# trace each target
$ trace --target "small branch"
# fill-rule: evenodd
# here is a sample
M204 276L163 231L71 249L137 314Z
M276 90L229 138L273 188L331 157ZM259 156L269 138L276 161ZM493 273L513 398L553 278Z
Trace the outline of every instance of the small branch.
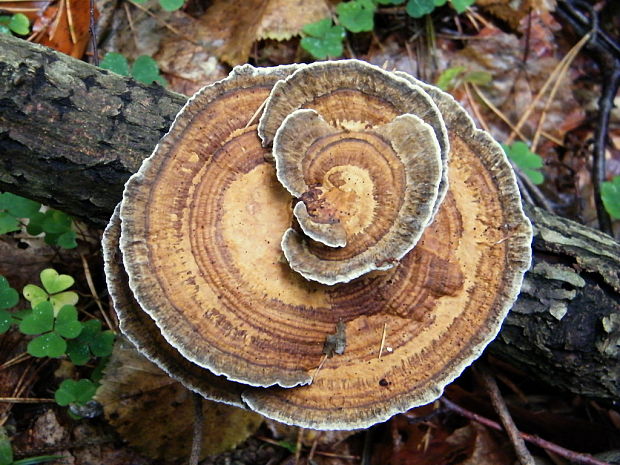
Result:
M55 403L55 399L49 398L32 398L10 397L0 397L0 403L13 403L17 404L18 403L22 404L35 403Z
M95 21L95 0L90 0L90 20L89 27L91 39L93 58L93 63L95 66L99 66L99 57L98 52L97 37Z
M612 465L607 462L602 461L595 458L590 455L577 452L566 449L556 444L543 439L535 435L519 432L518 435L526 441L544 449L552 452L574 462L585 465ZM444 396L440 400L446 408L464 417L488 427L499 431L503 430L502 426L498 423L461 407L451 401Z
M189 465L197 465L200 459L202 447L203 429L204 422L203 407L203 397L196 393L192 393L192 397L194 410L194 427L193 431L191 453L188 461Z
M519 432L513 420L506 404L502 396L496 381L493 376L486 367L482 366L480 369L481 375L492 402L493 406L501 421L509 437L521 464L524 465L535 465L535 462L531 454L525 445L523 438L519 434Z

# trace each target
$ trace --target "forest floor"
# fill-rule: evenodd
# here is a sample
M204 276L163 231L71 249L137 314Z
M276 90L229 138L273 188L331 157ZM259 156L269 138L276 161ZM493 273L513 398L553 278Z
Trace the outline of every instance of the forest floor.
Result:
M429 83L440 83L474 116L476 123L508 146L522 140L543 164L533 170L545 176L543 183L528 183L534 200L563 216L597 228L597 203L593 180L592 146L601 104L602 83L611 72L577 31L549 0L482 0L460 15L448 4L417 20L409 16L403 6L380 6L375 14L373 31L347 35L342 56L361 59L385 68L405 71ZM554 390L504 362L485 355L449 386L441 399L363 431L321 432L300 429L214 406L205 407L209 420L202 448L211 454L202 464L431 465L506 465L530 461L525 452L515 453L515 441L501 429L494 404L507 404L516 425L512 433L526 432L533 436L525 442L536 465L567 465L573 463L620 464L620 416L618 405ZM75 464L186 464L193 431L192 394L134 353L118 336L113 358L117 369L107 382L118 385L131 406L109 406L116 401L105 398L70 409L58 404L54 394L63 379L92 376L98 365L95 357L80 367L63 358L31 357L25 348L32 337L13 329L0 337L0 442L7 433L15 461L42 455L61 456L52 463ZM228 74L232 65L249 62L260 67L314 60L301 46L299 32L304 23L295 4L303 5L308 18L334 8L335 2L312 0L287 3L279 0L213 1L189 0L181 10L166 13L156 1L142 4L121 0L97 1L98 58L111 51L123 54L131 65L140 55L153 56L169 89L188 95ZM20 231L0 236L0 274L19 292L28 284L39 284L40 271L50 267L74 278L81 316L103 321L103 328L118 332L118 325L106 291L99 231L75 222L78 246L69 250L46 244L43 238ZM30 19L41 31L32 38L83 60L94 61L88 30L91 19L88 0L28 2ZM614 0L591 2L583 14L601 19L597 26L610 37L620 37L620 4ZM605 154L607 180L620 175L620 110L614 108L611 114ZM1 3L0 8L15 13L27 3ZM3 459L0 444L0 465L14 463Z

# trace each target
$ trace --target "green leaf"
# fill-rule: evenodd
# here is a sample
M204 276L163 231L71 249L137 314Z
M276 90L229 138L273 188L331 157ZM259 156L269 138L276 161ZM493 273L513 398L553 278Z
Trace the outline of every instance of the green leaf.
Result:
M8 282L5 277L0 275L0 309L7 309L15 306L19 301L19 295L15 289L11 288Z
M40 274L40 278L43 285L46 291L50 294L55 294L59 292L63 291L67 289L73 285L75 281L71 276L67 275L61 275L54 269L49 268L43 270Z
M56 358L61 356L65 353L67 345L64 339L54 332L52 332L40 336L30 341L27 347L27 352L34 357L49 357Z
M39 211L41 204L32 200L6 192L1 194L0 195L0 209L6 210L15 217L22 218L29 218Z
M399 5L405 3L406 0L376 0L374 1L378 4L385 5Z
M67 379L62 382L55 394L55 399L59 406L66 406L72 403L83 405L91 400L97 389L97 384L87 379L82 379L78 381Z
M78 337L82 330L82 323L78 321L78 315L76 307L70 305L66 305L59 309L54 326L54 331L61 336L67 339L72 339Z
M20 224L18 219L12 215L6 212L0 212L0 234L5 234L9 232L16 231L20 229Z
M463 79L466 82L478 85L485 85L489 84L492 80L492 74L488 72L484 71L473 71L466 74Z
M45 212L45 216L42 223L42 227L44 232L54 234L61 234L71 229L72 218L68 215L63 212L56 210L51 209Z
M159 69L155 60L147 55L140 55L135 61L132 67L131 74L133 78L145 84L150 84L157 80L159 76Z
M49 297L48 293L38 286L29 284L24 287L23 292L24 297L30 302L32 307L37 305L42 302L47 301Z
M420 18L427 14L431 13L435 7L434 0L408 0L406 7L406 11L408 15L414 18Z
M174 11L180 9L183 5L184 4L184 0L160 0L160 4L161 6L164 10L169 12Z
M26 229L29 234L35 236L39 235L39 234L43 233L43 227L42 225L45 218L45 213L40 212L31 216Z
M2 334L9 330L12 324L13 319L11 314L5 310L0 310L0 334Z
M91 357L91 351L88 344L80 340L80 338L68 340L66 353L70 359L73 364L77 366L85 365L89 361ZM81 331L84 332L84 329Z
M122 54L115 52L108 52L104 57L99 66L104 69L106 69L123 76L129 76L129 65L127 60ZM142 1L138 1L135 3L144 3L146 0Z
M77 247L76 236L76 231L67 231L59 236L56 240L56 245L66 249L71 249Z
M91 350L93 354L97 357L104 357L108 356L112 354L113 347L115 339L115 335L111 330L106 330L97 334L96 338L90 345Z
M113 332L108 330L104 331L101 330L102 326L101 321L92 319L82 323L82 331L77 339L68 342L68 346L67 353L75 365L84 365L90 359L91 354L97 357L106 357L112 353L115 336Z
M518 141L509 146L502 144L504 150L509 159L513 161L518 168L536 185L544 183L544 177L540 170L543 166L542 158L538 155L530 151L528 146L524 142Z
M300 43L302 47L316 58L320 59L324 59L328 57L337 57L341 55L343 51L343 47L342 43L346 34L344 27L340 25L333 26L331 18L326 18L317 22L306 25L302 31L308 36L303 38Z
M611 181L603 182L601 186L601 195L604 207L612 218L616 220L620 219L620 176L615 176Z
M371 31L374 27L374 15L376 7L372 0L351 0L353 1L339 3L336 8L340 24L350 31L355 33L365 31Z
M436 7L440 7L446 4L447 0L434 0L434 3Z
M32 335L38 335L52 330L54 325L54 314L52 306L50 302L45 301L40 303L34 307L32 313L23 318L19 325L19 329L23 334Z
M29 21L26 15L18 13L13 15L9 24L9 28L15 33L19 35L26 35L30 33L29 26Z
M462 74L466 69L462 66L457 66L448 68L441 73L436 82L437 87L445 91L454 88L457 77Z
M13 455L12 446L5 429L2 427L0 427L0 465L9 465L13 464Z
M460 14L467 10L467 8L474 4L476 0L450 0L451 3L455 10Z
M78 294L72 291L64 292L50 296L49 300L52 304L55 312L58 312L63 306L70 305L76 305L79 299Z

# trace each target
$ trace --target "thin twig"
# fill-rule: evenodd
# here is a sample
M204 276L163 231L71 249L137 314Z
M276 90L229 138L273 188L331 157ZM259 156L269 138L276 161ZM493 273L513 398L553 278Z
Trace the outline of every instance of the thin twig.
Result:
M511 133L505 143L509 145L513 142L516 135L516 131L520 130L527 120L539 101L545 94L550 85L557 79L560 70L563 63L568 61L572 61L573 59L585 45L589 39L590 34L587 34L576 44L569 51L557 65L538 93L529 105L515 126L515 130Z
M297 465L299 464L299 460L301 455L301 453L303 446L303 438L305 430L304 428L300 427L298 430L297 438L296 440L295 453L294 464Z
M31 358L31 356L26 352L24 352L17 355L16 356L0 365L0 371L27 360Z
M245 126L244 129L248 128L255 120L262 111L267 101L267 99L265 99L257 109L252 116Z
M523 438L521 437L512 417L498 387L496 380L486 367L479 366L480 372L485 385L490 397L492 404L502 423L510 439L519 460L522 465L535 465L535 462L531 454L525 445Z
M602 461L595 458L590 455L572 451L549 441L543 439L535 435L519 432L519 434L524 440L544 449L552 452L574 462L585 465L612 465L607 462ZM470 411L452 402L444 396L440 400L446 408L464 417L488 427L499 431L503 430L502 426L498 423L494 421Z
M601 196L601 185L606 176L605 161L605 151L608 135L609 119L615 97L620 87L620 44L601 29L598 14L591 5L585 2L563 0L558 5L557 13L574 28L577 33L590 38L588 46L601 71L602 79L601 95L598 103L599 109L598 120L595 128L595 136L592 166L592 176L594 191L594 198L600 230L612 236L613 232L611 220L603 204ZM575 5L578 5L589 13L589 17L582 13Z
M99 60L97 39L97 35L95 21L95 0L90 0L89 11L90 18L89 21L89 30L91 38L93 58L93 63L95 66L99 66Z
M188 463L190 465L197 465L200 459L202 447L204 421L203 408L203 397L196 393L192 393L192 397L194 410L194 426L192 438L191 454Z
M67 20L70 34L71 40L73 44L76 44L78 40L76 34L71 6L71 0L66 0L67 12Z
M476 118L481 126L486 132L491 133L491 131L485 120L483 118L479 110L478 104L475 101L472 95L469 84L465 81L464 86L465 91L468 100Z
M387 333L387 323L384 323L383 328L381 341L379 354L378 358L379 360L381 359L383 350L385 346L386 337Z
M92 277L88 263L83 253L80 253L83 268L87 284L91 293L92 297L100 311L109 329L114 329L113 325L110 319L104 309L101 302L93 282Z
M49 398L32 398L10 397L0 397L0 403L24 404L41 403L55 403L55 399Z
M475 83L469 83L476 94L490 110L494 113L518 136L523 140L527 140L523 133L518 129L515 126L507 117L504 113L500 110L489 100ZM542 131L542 136L543 136L555 144L559 146L564 146L563 141L545 131Z

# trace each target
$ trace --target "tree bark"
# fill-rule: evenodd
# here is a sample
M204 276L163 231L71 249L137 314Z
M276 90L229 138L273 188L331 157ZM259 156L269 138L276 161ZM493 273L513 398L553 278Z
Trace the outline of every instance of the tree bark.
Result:
M94 225L104 226L121 197L124 184L165 133L187 98L156 85L146 86L39 46L0 34L0 189L32 198L76 216ZM620 244L605 234L530 206L527 212L535 227L533 267L527 274L518 300L505 322L498 338L490 347L491 352L535 377L563 390L603 399L619 398L620 389Z

